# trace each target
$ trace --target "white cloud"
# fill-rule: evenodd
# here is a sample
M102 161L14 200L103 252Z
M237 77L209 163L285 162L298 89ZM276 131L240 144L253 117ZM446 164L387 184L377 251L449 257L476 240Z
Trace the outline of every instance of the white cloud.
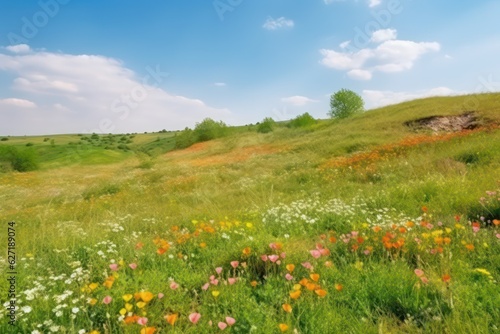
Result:
M161 67L154 65L143 70L144 74L140 76L115 59L97 55L74 55L33 50L27 54L5 54L0 51L0 72L10 72L15 78L11 84L11 90L27 99L5 99L0 101L0 113L2 117L0 124L0 134L36 134L96 132L124 132L155 131L163 129L180 129L191 125L207 116L216 119L227 118L232 114L226 109L212 108L200 100L172 94L160 88L162 82L167 80L168 76ZM11 108L13 104L30 108L30 113L14 113Z
M379 29L381 30L374 31L372 34L371 41L375 43L380 43L389 40L393 40L397 38L397 30L393 29Z
M384 72L388 73L399 72L411 69L416 61L422 56L427 53L440 51L440 44L436 42L418 42L394 39L397 35L397 31L392 29L381 30L376 31L372 37L372 41L377 41L380 43L374 48L367 48L354 52L350 52L346 50L338 51L326 49L319 50L323 57L321 63L325 66L333 69L347 71L349 76L354 79L369 80L374 72ZM344 41L343 45L346 45Z
M350 71L346 74L350 77L357 80L369 80L372 78L372 74L370 71L359 69L354 69Z
M380 0L369 0L369 7L372 8L377 6L381 4L382 1Z
M213 83L214 86L219 87L225 87L226 85L226 83L222 82L217 82Z
M298 96L293 96L282 98L281 101L295 106L302 106L312 102L316 102L318 101L308 98L309 97L300 96L296 95Z
M294 24L293 20L287 19L283 17L276 19L269 17L263 25L263 29L264 28L268 30L275 30L283 28L291 28L295 25Z
M412 92L378 91L380 90L363 90L362 94L367 108L374 108L389 105L420 98L436 96L444 96L457 95L464 94L464 92L455 91L447 87L437 87L431 89Z
M8 107L12 107L31 108L35 108L36 104L33 102L25 99L13 98L8 98L4 99L0 99L0 111L2 110L1 107L2 105Z
M349 40L350 41L345 41L340 44L339 46L341 49L345 49L346 48L350 45L351 41Z
M11 52L16 53L27 53L31 51L30 47L28 45L24 44L19 44L17 45L7 46L5 49Z

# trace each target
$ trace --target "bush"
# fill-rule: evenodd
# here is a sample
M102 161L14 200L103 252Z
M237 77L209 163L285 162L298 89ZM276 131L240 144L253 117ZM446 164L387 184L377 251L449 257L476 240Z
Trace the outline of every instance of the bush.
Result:
M175 140L175 148L180 149L186 148L192 145L196 142L196 139L193 130L186 127L184 130L179 133L176 133Z
M262 133L267 133L272 132L276 123L275 122L272 118L268 117L267 116L259 125L258 123L257 132Z
M305 127L310 126L316 123L316 120L307 112L303 114L298 116L290 121L287 125L290 128L294 128Z
M358 94L353 91L345 89L342 89L337 92L331 95L330 101L330 105L331 109L328 115L333 118L345 118L364 111L364 102L362 98Z
M194 130L194 133L196 137L196 142L200 142L207 141L222 137L227 134L227 125L221 121L217 122L209 118L205 118L201 123L197 123Z
M2 137L0 140L3 141L7 141L10 139L7 137Z
M25 172L34 170L38 169L38 165L37 156L35 151L31 149L22 149L20 150L15 147L0 147L0 161L4 166L10 164L11 169L21 172ZM7 168L3 168L4 170Z

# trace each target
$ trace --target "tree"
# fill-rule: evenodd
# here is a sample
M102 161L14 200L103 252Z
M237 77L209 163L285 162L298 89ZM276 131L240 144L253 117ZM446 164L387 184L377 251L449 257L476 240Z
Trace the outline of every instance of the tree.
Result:
M346 89L342 89L331 95L330 101L330 105L331 109L329 112L330 117L335 118L344 118L352 116L356 113L360 113L364 111L364 102L362 98L358 94L353 91Z
M275 122L272 118L268 117L266 117L262 122L258 124L257 131L257 132L262 133L267 133L272 132L276 123Z
M205 118L201 123L197 123L194 130L194 133L196 137L196 142L201 142L210 140L222 137L226 135L227 131L227 125L221 121L217 122L209 118Z
M290 121L287 125L290 128L294 128L307 127L316 124L316 119L308 113L307 112L303 114L296 117Z

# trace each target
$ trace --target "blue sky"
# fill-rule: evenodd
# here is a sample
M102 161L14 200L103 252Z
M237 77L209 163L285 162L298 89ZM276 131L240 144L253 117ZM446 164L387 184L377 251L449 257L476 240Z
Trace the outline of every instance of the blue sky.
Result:
M232 0L198 1L191 0L147 1L116 0L98 1L55 0L23 1L5 0L0 2L0 135L11 135L96 132L135 132L182 129L208 117L234 125L258 122L268 116L278 120L290 119L306 111L319 118L325 118L329 108L329 95L342 88L352 89L363 96L367 109L425 96L462 94L476 92L500 91L500 27L498 23L500 5L499 1L365 0Z

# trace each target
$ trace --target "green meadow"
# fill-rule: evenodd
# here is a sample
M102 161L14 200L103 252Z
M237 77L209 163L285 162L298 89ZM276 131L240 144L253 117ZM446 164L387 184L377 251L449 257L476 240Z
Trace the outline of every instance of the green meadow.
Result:
M343 119L320 120L307 126L288 127L286 122L277 122L272 132L258 133L258 124L228 128L225 137L175 149L181 132L121 134L74 134L0 138L0 214L2 225L0 300L0 333L385 333L500 333L500 93L415 100L370 111ZM435 132L416 121L434 116L457 116L472 112L476 118L471 129ZM10 242L15 253L15 325L11 325L8 291L11 287L7 272L11 272L7 250ZM4 156L15 149L33 160L34 170L18 172Z

